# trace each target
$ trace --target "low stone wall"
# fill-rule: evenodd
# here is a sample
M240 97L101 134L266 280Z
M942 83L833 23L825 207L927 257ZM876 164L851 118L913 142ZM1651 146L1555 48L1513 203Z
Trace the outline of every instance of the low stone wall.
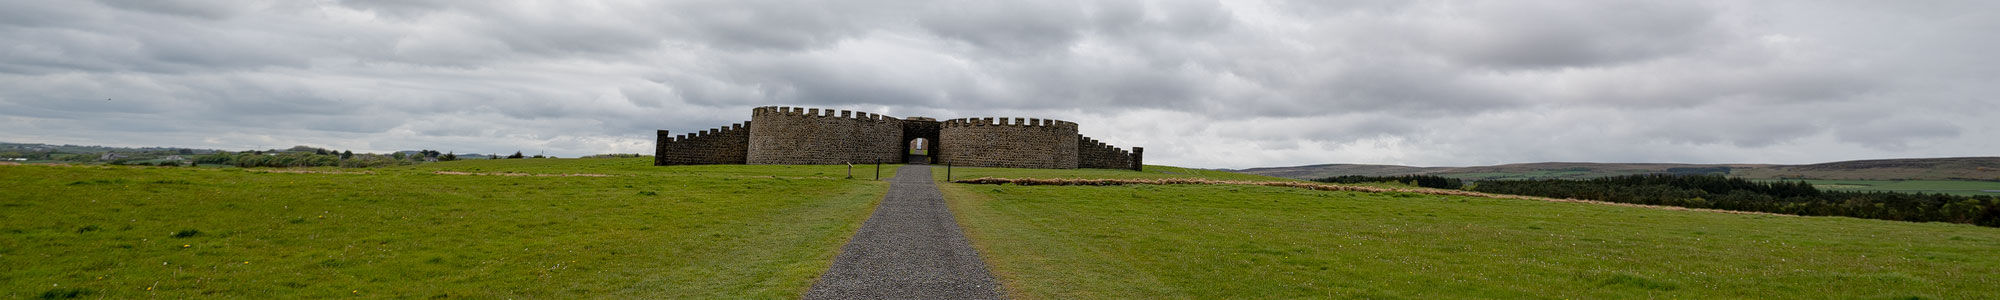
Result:
M1125 151L1116 147L1087 137L1079 136L1077 145L1079 168L1122 169L1140 170L1140 163L1137 154Z
M716 128L678 136L669 136L669 132L665 130L657 131L655 166L676 165L722 164L745 164L750 132L746 122L726 127Z

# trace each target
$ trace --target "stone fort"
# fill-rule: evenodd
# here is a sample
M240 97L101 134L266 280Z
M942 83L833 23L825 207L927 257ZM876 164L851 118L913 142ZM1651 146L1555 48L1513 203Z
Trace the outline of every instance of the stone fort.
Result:
M946 164L958 166L1062 169L1088 168L1141 170L1143 148L1133 147L1130 152L1080 135L1076 123L1051 119L982 117L943 120L921 117L898 118L872 113L829 109L768 106L752 109L751 121L680 135L672 135L666 130L658 130L654 165L741 164L822 164L879 163Z

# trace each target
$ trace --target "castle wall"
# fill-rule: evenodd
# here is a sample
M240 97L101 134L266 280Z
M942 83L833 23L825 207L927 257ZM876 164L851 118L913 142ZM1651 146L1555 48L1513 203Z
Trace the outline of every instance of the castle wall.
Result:
M938 144L940 162L960 166L1030 168L1072 169L1078 167L1078 132L1076 123L1056 120L1013 118L961 118L942 122Z
M1132 162L1131 170L1138 171L1143 171L1144 164L1143 159L1143 147L1132 147L1130 159L1131 157L1131 164Z
M745 164L750 131L747 125L752 123L739 123L731 126L712 129L676 136L670 136L667 130L659 130L656 144L655 165L741 164Z
M924 138L930 141L930 157L935 162L962 166L1071 169L1076 168L1143 169L1143 148L1133 147L1130 152L1078 134L1077 124L1058 120L1015 118L960 118L941 122L926 118L898 119L873 113L773 106L753 109L752 121L675 136L663 129L658 131L654 165L739 164L818 164L923 162L921 156L906 161L910 140Z
M901 120L877 114L842 110L837 113L830 109L783 107L761 107L753 109L746 159L747 164L826 164L896 162L902 161L902 134L904 129Z
M1133 152L1127 152L1114 146L1086 137L1078 136L1077 148L1079 168L1123 169L1140 170L1141 163L1140 154ZM1134 150L1139 151L1139 147Z

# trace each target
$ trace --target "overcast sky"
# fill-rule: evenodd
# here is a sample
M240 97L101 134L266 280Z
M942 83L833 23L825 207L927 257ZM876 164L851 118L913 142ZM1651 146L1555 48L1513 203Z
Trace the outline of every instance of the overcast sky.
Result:
M432 149L461 153L542 152L560 156L651 152L653 129L689 132L745 121L752 107L778 105L851 109L904 117L1035 117L1078 121L1083 134L1123 147L1146 147L1147 163L1214 168L1356 163L1444 166L1548 161L1809 163L1855 159L1994 155L2000 144L2000 1L1404 1L552 1L0 0L0 141L238 149L314 146L367 152Z

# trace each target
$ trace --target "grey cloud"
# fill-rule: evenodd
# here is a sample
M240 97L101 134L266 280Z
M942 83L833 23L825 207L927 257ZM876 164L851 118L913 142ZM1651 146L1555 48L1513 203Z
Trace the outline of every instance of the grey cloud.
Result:
M682 19L675 24L688 28L704 45L727 50L764 50L793 51L826 47L841 40L862 34L865 30L857 27L868 21L858 16L869 16L869 11L875 9L893 9L888 5L876 6L859 3L772 1L690 1L664 8L660 11L674 13Z
M1762 106L1753 106L1746 108L1708 107L1697 110L1640 110L1631 112L1629 119L1616 120L1625 124L1596 124L1597 126L1612 125L1634 126L1637 133L1674 143L1693 145L1721 144L1745 148L1763 148L1807 137L1824 132L1827 121L1815 116L1799 114L1802 112L1770 111L1774 107Z
M303 67L308 59L300 54L314 51L300 48L299 39L288 34L277 34L246 29L212 28L213 24L207 21L194 21L178 18L120 12L92 12L66 11L56 15L69 15L86 21L55 26L38 26L7 29L0 40L14 46L1 49L12 58L0 62L0 71L19 74L61 73L68 71L114 72L125 71L175 73L210 71L220 69L242 69L272 66Z
M1785 57L1752 58L1742 64L1702 62L1649 63L1616 68L1577 70L1525 78L1533 81L1526 84L1552 90L1554 95L1570 102L1621 107L1655 107L1687 108L1722 102L1749 102L1804 105L1847 101L1886 88L1894 82L1881 79L1882 69L1865 67L1830 66Z
M450 8L458 1L442 0L427 1L423 0L339 0L338 4L354 8L377 13L384 16L400 19L412 19Z
M967 43L976 48L1011 55L1028 55L1065 50L1079 38L1089 21L1078 2L1062 1L948 1L929 4L927 13L917 22L926 30L939 36Z
M1337 114L1335 115L1300 118L1259 118L1212 128L1216 135L1231 135L1243 138L1267 142L1274 141L1318 141L1340 143L1364 139L1385 137L1414 136L1425 130L1454 130L1454 128L1427 128L1422 119L1406 118L1382 115ZM1279 128L1294 128L1291 130L1265 130L1272 127Z
M1712 23L1713 11L1692 2L1612 1L1554 2L1477 1L1442 9L1440 25L1417 25L1419 46L1464 64L1504 68L1545 68L1584 67L1640 61L1687 53L1716 43L1727 38L1726 33Z
M251 9L262 3L247 3L240 1L216 0L97 0L97 2L113 7L129 10L168 15L215 20L227 18Z
M1931 139L1958 137L1961 133L1961 127L1950 123L1936 120L1910 118L1897 118L1854 124L1839 124L1836 130L1836 136L1843 142L1858 144L1868 147L1887 150L1899 150L1912 147L1911 143Z
M1478 112L1515 106L1521 101L1508 87L1492 86L1475 78L1471 78L1458 71L1428 67L1421 63L1365 62L1322 79L1315 87L1300 94L1325 100L1310 102L1321 108L1302 111L1317 112L1342 111L1385 111L1425 115Z
M643 15L625 14L627 9L646 11L655 10L651 6L628 7L621 5L579 5L558 9L537 5L499 5L487 11L503 17L486 19L473 26L480 27L479 36L493 38L506 44L510 51L545 55L569 52L600 53L613 53L652 48L659 43L659 34L650 30L652 26Z
M890 57L864 57L814 52L785 55L716 55L715 64L702 67L700 73L671 72L659 75L653 80L669 87L688 103L709 106L766 102L826 105L833 104L870 104L926 106L941 100L942 93L933 89L950 87L965 82L953 74L908 61L916 58Z
M565 156L646 150L653 129L687 132L743 121L750 106L791 105L854 109L895 115L1048 117L1083 121L1091 136L1149 149L1149 161L1200 167L1238 167L1337 162L1433 165L1561 160L1797 163L1844 158L1979 154L2000 144L1980 139L1994 129L1979 110L1993 107L1995 64L1984 37L1992 4L1980 2L1895 3L1688 1L953 1L947 2L619 1L101 1L8 1L0 14L0 100L0 121L13 127L0 140L78 142L77 136L101 137L108 144L241 148L291 143L378 151L423 148L479 152L546 151Z
M93 13L86 9L79 8L80 5L90 5L86 2L66 1L8 1L0 2L6 9L0 11L0 28L12 29L42 27L70 26L104 21L96 17L102 13Z

